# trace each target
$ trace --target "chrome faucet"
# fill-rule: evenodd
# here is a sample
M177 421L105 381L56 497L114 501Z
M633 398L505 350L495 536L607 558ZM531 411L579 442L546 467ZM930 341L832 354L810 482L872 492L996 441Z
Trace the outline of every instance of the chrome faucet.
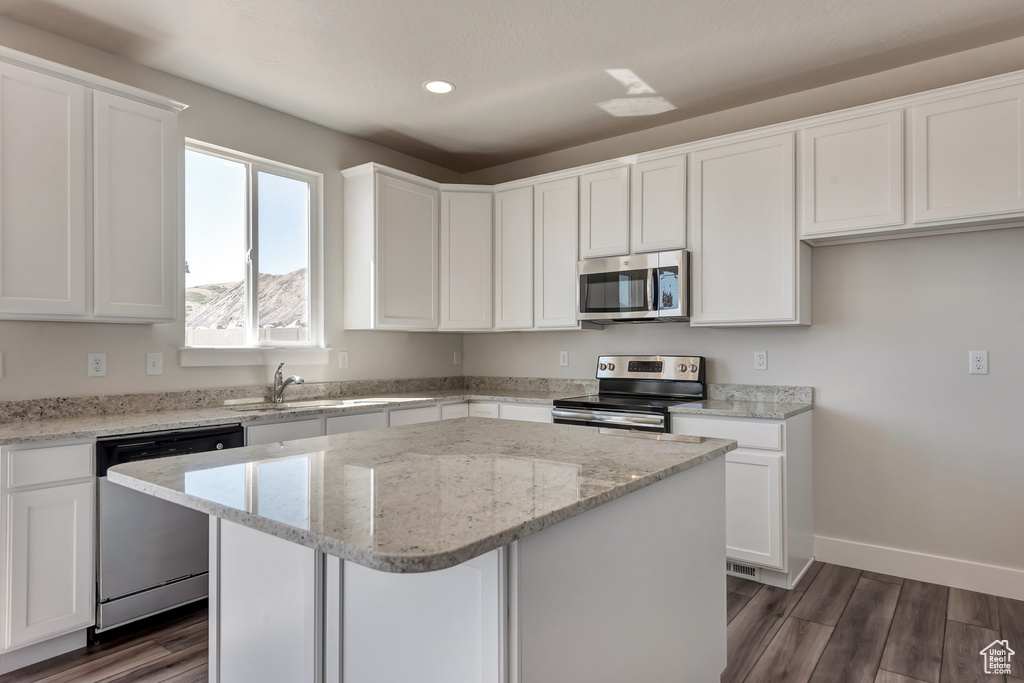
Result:
M282 369L285 364L283 361L278 367L275 374L272 396L272 402L276 404L282 403L284 390L289 384L304 384L304 379L297 375L293 375L283 380Z

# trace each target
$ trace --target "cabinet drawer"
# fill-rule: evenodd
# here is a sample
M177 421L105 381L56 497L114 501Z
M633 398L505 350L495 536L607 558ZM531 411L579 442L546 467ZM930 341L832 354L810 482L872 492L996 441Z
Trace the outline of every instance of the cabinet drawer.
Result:
M529 422L549 423L553 422L551 413L552 409L550 405L500 404L500 418L506 420L531 421Z
M384 412L371 413L331 417L326 419L326 434L330 435L377 429L387 428L387 418Z
M439 421L439 413L438 406L434 405L426 407L392 411L389 415L389 426L394 427L435 421Z
M469 416L469 404L465 403L460 404L453 404L441 406L441 419L446 420L467 417Z
M7 451L7 488L16 488L83 478L92 476L94 472L93 444L76 444L70 445Z
M672 418L672 432L679 434L736 440L739 447L778 450L783 450L783 425L779 423L760 421L722 420L682 416L677 415Z
M469 406L469 415L478 417L497 418L499 417L499 405L496 403L471 403Z
M246 427L246 445L261 445L286 441L320 436L324 435L324 422L320 419L313 419L279 423L265 424Z

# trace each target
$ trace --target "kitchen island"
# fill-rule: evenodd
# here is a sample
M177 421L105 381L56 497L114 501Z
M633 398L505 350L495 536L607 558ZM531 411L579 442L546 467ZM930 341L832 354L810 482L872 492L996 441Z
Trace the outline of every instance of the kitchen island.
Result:
M476 682L615 681L717 681L725 665L724 454L736 447L732 441L468 418L125 464L108 471L110 481L205 512L211 517L210 681Z

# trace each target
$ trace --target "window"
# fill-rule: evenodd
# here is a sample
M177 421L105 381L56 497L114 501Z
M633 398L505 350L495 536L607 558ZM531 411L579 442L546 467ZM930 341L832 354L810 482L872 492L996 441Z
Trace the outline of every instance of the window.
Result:
M319 174L201 144L189 143L185 155L185 346L189 347L269 347L322 345L319 320L319 274L316 266L319 247L319 195L322 178Z

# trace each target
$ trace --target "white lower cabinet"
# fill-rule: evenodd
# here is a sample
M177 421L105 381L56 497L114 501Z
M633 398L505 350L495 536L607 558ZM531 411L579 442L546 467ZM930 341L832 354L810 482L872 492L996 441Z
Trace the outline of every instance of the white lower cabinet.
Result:
M380 412L338 416L326 418L326 435L347 433L375 429L382 429L388 426L386 413Z
M502 658L506 616L504 569L505 549L497 549L451 568L419 574L400 574L378 571L344 561L342 610L343 680L364 683L415 681L419 683L498 683L504 680Z
M440 419L440 413L437 405L433 405L423 407L389 411L389 426L393 427L437 421Z
M266 424L258 424L245 427L246 446L259 445L281 442L290 440L323 436L325 432L324 422L321 418L283 422L277 422Z
M678 415L672 417L672 433L735 440L739 447L726 455L726 558L732 562L747 565L756 570L758 576L747 576L763 583L792 589L813 558L813 522L812 417L809 411L784 420Z
M5 447L0 454L0 537L0 572L3 600L0 604L0 654L87 628L94 623L94 588L95 485L93 477L93 445L87 443L40 448Z

